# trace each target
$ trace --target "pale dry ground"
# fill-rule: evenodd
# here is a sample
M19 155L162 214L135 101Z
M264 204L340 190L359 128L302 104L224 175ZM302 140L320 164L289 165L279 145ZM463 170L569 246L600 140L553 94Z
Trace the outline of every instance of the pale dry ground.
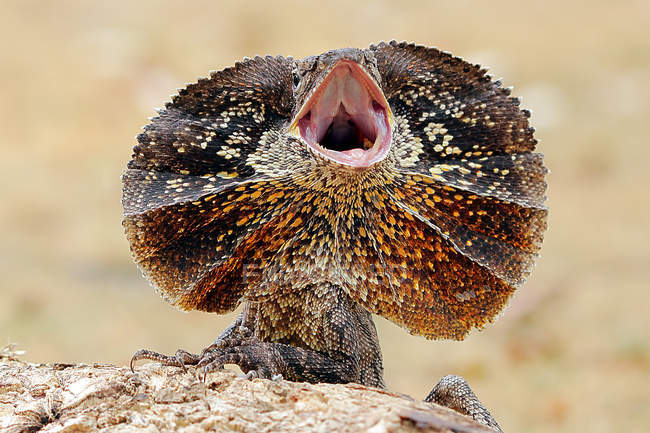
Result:
M98 432L125 433L135 431L193 433L216 432L289 432L301 433L320 432L355 433L364 431L414 433L489 433L494 431L448 408L413 400L403 395L355 384L310 384L257 379L249 381L232 371L211 372L204 381L202 375L172 367L163 367L156 363L148 363L131 372L129 368L98 364L35 364L4 360L0 353L0 431L7 433L39 432L44 433Z
M299 57L345 46L364 46L383 39L405 39L436 46L489 66L523 97L552 172L549 178L550 227L537 269L498 322L461 343L426 341L380 319L378 326L384 350L387 380L391 388L421 399L444 373L464 374L507 432L610 431L644 432L650 430L650 344L648 340L650 290L650 144L650 2L615 2L402 2L392 1L365 3L347 1L331 2L328 10L305 6L304 2L172 2L126 2L122 3L2 1L0 17L0 185L0 338L19 343L28 361L75 361L125 363L136 349L146 347L170 353L180 346L198 352L233 318L175 311L156 296L133 265L121 230L120 177L141 126L178 86L248 55L271 53Z

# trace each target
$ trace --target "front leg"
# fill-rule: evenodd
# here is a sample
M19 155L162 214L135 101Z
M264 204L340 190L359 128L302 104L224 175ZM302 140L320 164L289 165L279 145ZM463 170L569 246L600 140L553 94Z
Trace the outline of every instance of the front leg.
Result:
M226 364L238 365L249 378L275 379L279 377L294 381L341 383L357 381L358 375L358 360L353 356L342 355L335 359L323 353L284 344L263 342L253 337L248 329L231 326L218 339L199 354L192 354L181 349L171 356L147 350L140 350L135 353L131 361L132 370L134 361L145 359L157 361L165 365L185 368L186 364L204 368L204 373L220 369Z
M263 341L254 336L246 338L230 338L204 350L205 355L198 365L204 367L206 372L220 368L225 364L236 364L250 377L273 378L280 376L288 380L297 381L337 383L360 382L361 377L360 348L361 329L359 321L359 315L347 298L335 290L322 299L324 303L323 314L316 319L304 321L305 332L315 332L323 344L317 350L294 337L289 344L270 341Z
M433 402L450 408L463 414L470 416L476 421L489 427L498 432L503 433L499 425L489 412L483 405L464 379L462 377L454 375L447 375L440 380L429 394L424 401L429 402Z
M140 359L149 359L173 366L195 365L203 368L205 373L221 368L226 364L236 364L250 377L258 377L270 379L280 376L288 380L297 381L338 383L357 382L368 382L362 376L360 358L360 342L366 342L369 325L361 322L371 320L369 315L361 316L352 302L337 290L333 290L323 299L322 314L305 320L303 332L315 332L321 343L317 350L295 337L288 344L258 339L259 323L256 314L245 314L247 310L211 345L204 349L201 354L192 354L180 349L173 357L146 350L141 350L135 353L131 363ZM367 384L378 386L384 385L380 375ZM381 358L377 355L379 365L369 369L381 375ZM301 334L295 329L291 329L292 335ZM370 345L374 353L379 349Z

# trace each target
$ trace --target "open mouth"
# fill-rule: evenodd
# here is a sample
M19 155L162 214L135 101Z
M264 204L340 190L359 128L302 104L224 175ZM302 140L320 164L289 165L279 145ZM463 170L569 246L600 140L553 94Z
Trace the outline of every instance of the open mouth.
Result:
M293 125L307 144L322 155L339 163L354 167L367 167L385 158L390 148L391 138L390 120L391 116L390 109L382 91L364 69L355 62L342 60L333 68L304 104Z

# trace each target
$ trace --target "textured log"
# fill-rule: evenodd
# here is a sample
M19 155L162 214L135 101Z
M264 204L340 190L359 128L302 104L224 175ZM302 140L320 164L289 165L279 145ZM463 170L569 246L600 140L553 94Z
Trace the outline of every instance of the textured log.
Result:
M310 384L257 379L247 380L228 370L209 374L205 383L200 378L199 372L193 369L186 371L153 363L138 366L134 374L126 367L96 364L32 364L14 360L0 359L0 432L89 432L102 431L123 432L136 430L150 432L176 431L185 432L220 431L265 432L275 431L290 432L334 431L341 432L490 432L468 418L446 408L413 400L409 397L359 385Z

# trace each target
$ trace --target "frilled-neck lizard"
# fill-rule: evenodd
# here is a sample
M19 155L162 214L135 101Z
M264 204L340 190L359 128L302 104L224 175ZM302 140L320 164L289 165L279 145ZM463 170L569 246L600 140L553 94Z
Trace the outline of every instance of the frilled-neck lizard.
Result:
M171 357L142 349L131 360L150 359L177 366L198 365L207 371L235 363L250 377L338 383L353 382L384 388L382 357L371 313L378 314L426 338L463 339L470 329L492 321L533 268L546 226L545 173L542 154L534 153L536 143L526 109L480 67L436 49L393 41L359 49L339 49L301 60L268 56L245 60L182 89L141 132L123 179L124 226L136 263L163 298L181 309L226 313L245 303L236 321L198 356L181 350ZM445 376L426 399L443 403L498 429L496 423L459 376Z

